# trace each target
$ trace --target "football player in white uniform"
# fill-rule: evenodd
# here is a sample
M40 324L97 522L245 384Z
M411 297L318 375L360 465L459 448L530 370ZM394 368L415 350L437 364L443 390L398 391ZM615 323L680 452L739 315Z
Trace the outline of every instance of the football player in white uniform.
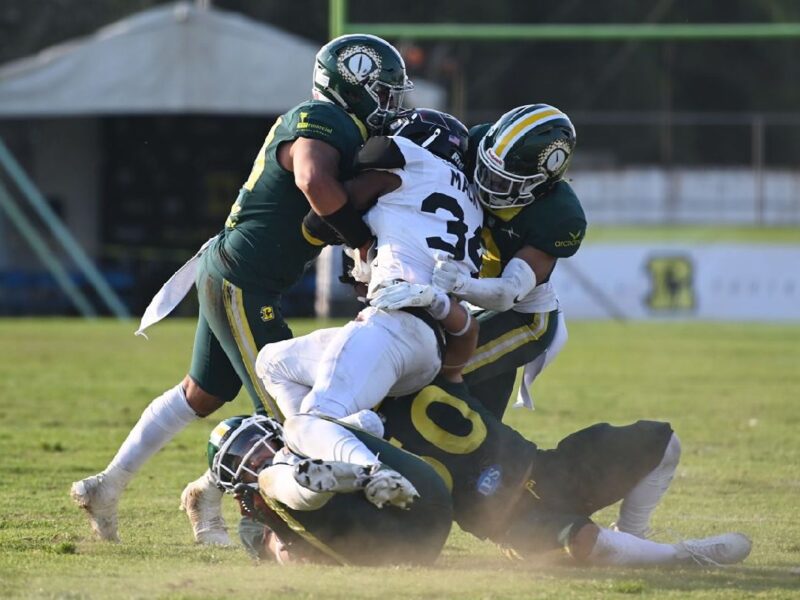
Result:
M288 447L308 457L357 465L381 465L378 457L350 432L331 419L342 419L380 435L381 422L370 410L384 398L412 393L430 382L441 369L442 333L438 321L450 315L458 324L447 332L454 336L469 329L468 313L430 286L436 259L444 254L467 277L478 271L482 211L463 172L468 130L455 118L436 111L420 109L394 124L394 135L368 141L359 155L360 168L372 171L348 191L356 206L379 198L364 217L376 237L376 255L368 267L356 256L355 277L368 284L368 296L372 304L344 327L315 332L310 340L271 344L260 353L256 369L284 415L290 415L283 426ZM287 381L297 381L273 372L274 364L286 369L287 359L312 359L317 366L314 378L286 386ZM412 485L395 472L386 480L394 495L390 503L405 505L416 495ZM324 472L314 473L316 463L309 463L303 482L318 490L336 482ZM324 347L322 357L310 352L309 343L317 350Z

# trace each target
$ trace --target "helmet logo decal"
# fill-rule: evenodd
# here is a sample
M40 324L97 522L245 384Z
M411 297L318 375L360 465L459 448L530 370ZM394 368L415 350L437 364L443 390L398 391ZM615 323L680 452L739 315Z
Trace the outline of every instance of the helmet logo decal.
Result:
M339 55L337 62L337 69L342 76L348 83L355 84L360 84L365 82L374 80L378 76L381 66L381 57L374 49L364 45L355 45L347 48Z
M561 174L565 169L570 156L570 149L568 141L564 139L557 139L547 146L539 155L539 169L544 171L550 176L556 176Z

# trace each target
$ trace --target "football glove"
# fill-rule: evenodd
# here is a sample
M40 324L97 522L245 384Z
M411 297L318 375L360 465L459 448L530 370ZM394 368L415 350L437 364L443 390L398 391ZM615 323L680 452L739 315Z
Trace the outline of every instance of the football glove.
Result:
M360 249L345 247L344 250L345 255L353 260L353 266L350 272L352 278L361 283L369 283L371 276L371 264L376 255L376 248L374 240L367 252L366 260L361 259Z
M444 291L457 293L464 288L469 278L469 276L460 270L455 264L450 261L449 256L445 256L437 258L432 276L432 284Z
M374 294L370 299L371 306L385 310L396 310L407 307L429 307L435 296L435 291L431 285L415 284L401 281L379 289Z

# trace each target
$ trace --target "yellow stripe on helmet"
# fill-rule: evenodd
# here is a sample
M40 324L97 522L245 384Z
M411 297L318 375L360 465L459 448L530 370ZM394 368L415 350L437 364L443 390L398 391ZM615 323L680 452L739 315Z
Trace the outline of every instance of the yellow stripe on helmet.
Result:
M546 120L550 117L556 118L564 116L562 112L552 107L548 107L545 109L540 109L533 113L526 115L508 128L506 133L498 139L493 149L496 155L502 158L508 147L518 134Z

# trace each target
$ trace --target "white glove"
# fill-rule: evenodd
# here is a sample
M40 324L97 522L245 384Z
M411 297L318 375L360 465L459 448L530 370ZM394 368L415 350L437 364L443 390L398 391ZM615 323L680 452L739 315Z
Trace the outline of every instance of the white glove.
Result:
M352 277L357 281L363 283L369 283L371 276L371 263L376 254L375 249L375 243L373 242L368 251L366 261L362 261L359 249L355 249L346 247L344 249L345 254L353 260L354 265L351 271Z
M426 307L430 305L436 295L432 285L414 284L406 282L399 282L379 289L375 293L370 299L370 304L374 307L385 310L397 310L406 307Z
M450 260L449 256L445 256L437 258L432 277L432 281L433 285L448 293L452 292L457 293L462 290L466 284L469 277L454 264Z

